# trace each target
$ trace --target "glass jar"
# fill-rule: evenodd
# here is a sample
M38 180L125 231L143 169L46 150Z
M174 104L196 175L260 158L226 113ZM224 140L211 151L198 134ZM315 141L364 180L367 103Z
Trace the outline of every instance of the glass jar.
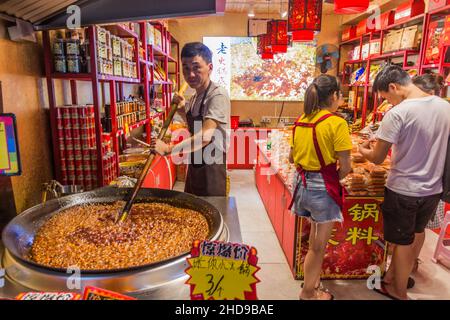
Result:
M68 55L67 58L67 71L70 73L80 73L80 57L77 55Z
M64 55L64 40L62 39L56 39L54 43L53 44L53 54L56 55Z
M66 57L63 55L55 55L54 58L54 64L55 72L61 73L65 73L67 72L66 61Z
M80 44L79 40L69 39L70 40L66 40L66 54L69 55L79 55L80 53Z

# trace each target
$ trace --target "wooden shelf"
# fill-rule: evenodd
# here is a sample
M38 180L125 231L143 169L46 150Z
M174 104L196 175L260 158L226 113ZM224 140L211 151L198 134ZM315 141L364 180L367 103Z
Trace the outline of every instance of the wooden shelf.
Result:
M149 124L151 119L146 119L141 121L140 121L131 125L129 125L129 131L136 129L147 124ZM120 129L119 131L118 129L116 136L119 137L119 136L125 134L124 129Z
M401 57L405 55L419 55L420 53L419 51L415 50L402 50L398 51L382 54L378 56L373 56L368 59L375 61L378 60L383 60L389 58L397 57Z
M411 18L405 21L393 24L384 29L383 31L387 31L395 29L399 29L407 27L423 22L424 16L425 18L425 13Z
M446 5L446 6L439 8L429 12L428 14L432 16L433 15L446 15L450 14L450 5Z
M101 81L114 81L126 83L137 83L137 84L141 82L140 79L132 78L128 78L110 75L98 75L98 79Z
M51 78L58 79L71 80L92 81L93 78L91 74L83 73L53 73L52 75L51 73ZM121 77L109 75L103 75L99 74L97 77L99 81L111 81L113 80L118 82L129 83L140 83L140 79Z
M152 62L144 60L145 59L139 59L139 62L143 64L145 64L149 66L154 66L154 64Z
M102 27L109 31L113 34L120 37L125 38L138 38L138 35L134 32L120 25L107 25Z
M51 76L51 78L60 79L72 80L76 80L91 81L92 79L92 75L87 73L52 73Z

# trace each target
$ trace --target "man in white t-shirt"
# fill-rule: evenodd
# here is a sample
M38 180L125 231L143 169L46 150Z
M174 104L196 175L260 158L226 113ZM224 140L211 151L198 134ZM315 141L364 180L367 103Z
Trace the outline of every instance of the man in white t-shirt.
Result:
M386 184L384 202L381 207L384 221L384 236L385 240L396 245L393 255L391 264L384 278L381 289L376 291L394 299L407 299L407 287L408 279L423 243L425 227L438 206L442 190L442 179L446 155L447 144L450 133L450 105L444 100L436 96L429 95L414 85L409 75L400 67L389 65L384 68L375 79L373 90L396 106L385 115L377 134L377 142L372 149L368 142L360 144L360 152L365 157L376 164L383 163L392 145L392 155L391 170Z

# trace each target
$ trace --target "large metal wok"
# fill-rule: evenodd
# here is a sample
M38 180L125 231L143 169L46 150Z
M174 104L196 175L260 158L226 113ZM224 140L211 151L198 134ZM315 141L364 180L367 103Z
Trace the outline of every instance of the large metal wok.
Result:
M2 240L6 250L4 255L3 264L7 274L10 278L31 289L43 291L68 291L67 282L72 275L68 270L48 267L36 263L29 258L29 252L37 232L42 225L52 216L62 210L77 205L89 203L108 203L124 199L130 190L107 187L97 190L56 199L29 209L16 217L7 225L2 234ZM185 277L186 259L190 252L187 252L179 256L155 263L137 267L111 270L81 270L81 282L82 286L92 285L120 292L139 292L159 287L169 282ZM228 231L223 221L222 215L214 206L199 198L188 194L170 190L156 189L141 189L135 202L164 202L178 207L192 209L202 213L207 219L210 230L208 239L228 241Z

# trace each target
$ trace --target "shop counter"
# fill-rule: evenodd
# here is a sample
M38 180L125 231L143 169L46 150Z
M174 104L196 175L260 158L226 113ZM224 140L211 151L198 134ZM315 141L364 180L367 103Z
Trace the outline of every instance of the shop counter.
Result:
M369 277L368 268L384 273L387 250L383 237L383 231L382 216L380 208L383 198L375 197L350 197L344 194L343 223L336 223L326 251L323 267L322 279L363 279ZM270 159L263 147L258 144L258 156L255 171L255 183L293 275L297 279L304 279L303 264L308 248L309 235L311 226L309 220L295 216L288 208L292 198L292 184L285 180L284 175L271 164Z
M267 139L269 133L273 129L267 128L241 127L230 131L230 145L228 150L227 159L228 169L252 169L254 168L257 156L257 148L255 140Z

